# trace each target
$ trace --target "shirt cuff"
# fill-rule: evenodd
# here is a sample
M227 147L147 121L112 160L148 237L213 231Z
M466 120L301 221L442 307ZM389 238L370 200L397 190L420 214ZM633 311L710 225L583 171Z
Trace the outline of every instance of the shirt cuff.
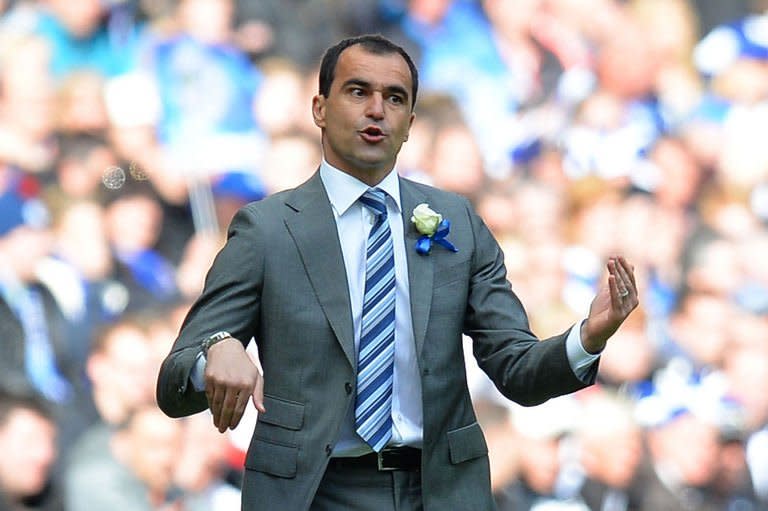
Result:
M204 357L202 352L200 352L195 359L195 363L190 373L189 379L195 390L201 392L205 390L204 372L206 365L206 358ZM569 358L570 360L570 353Z
M567 357L570 365L575 375L582 381L586 383L589 370L593 363L600 357L600 353L594 354L587 352L583 346L580 333L583 319L572 328L566 340Z

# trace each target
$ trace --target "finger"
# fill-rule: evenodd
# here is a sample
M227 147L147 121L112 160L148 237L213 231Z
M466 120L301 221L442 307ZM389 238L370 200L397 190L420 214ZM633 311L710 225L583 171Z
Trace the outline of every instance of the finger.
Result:
M617 283L617 277L612 274L608 276L608 281L612 307L615 310L621 310L622 305L622 301Z
M631 265L629 265L623 260L623 264L619 264L618 269L627 292L626 299L626 303L631 305L634 307L638 302L638 292L632 270L631 269Z
M225 396L226 388L212 384L208 384L206 387L206 391L207 395L210 394L209 401L209 406L215 427L220 430L222 408Z
M612 276L614 280L618 294L618 298L621 300L626 298L628 293L627 287L621 274L620 266L616 258L611 257L609 260L608 267L610 276Z
M212 412L213 393L213 389L207 383L204 390L205 393L209 408Z
M632 271L629 267L628 263L621 257L614 260L616 267L616 275L618 279L617 283L623 297L624 298L636 292L635 281Z
M237 400L233 414L229 424L229 429L233 429L237 427L244 414L245 409L247 405L250 394L246 391L240 391L237 396Z
M624 267L618 260L614 260L615 275L617 280L617 286L619 290L621 298L625 298L632 292L634 287L631 280Z
M263 376L260 374L258 377L257 382L254 389L251 394L251 398L253 403L257 410L261 413L265 413L266 409L263 403L263 393L264 383Z
M632 288L636 289L636 282L634 272L634 266L627 261L622 255L617 259L619 259L620 267L623 273L627 278L630 283Z
M232 423L233 415L237 406L239 390L235 388L229 387L226 391L221 410L220 420L218 426L219 432L223 433L227 428L231 427Z

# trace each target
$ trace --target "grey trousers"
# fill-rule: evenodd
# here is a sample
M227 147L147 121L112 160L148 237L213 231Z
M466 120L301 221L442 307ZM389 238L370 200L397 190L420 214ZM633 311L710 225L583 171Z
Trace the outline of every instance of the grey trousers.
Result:
M331 464L323 477L310 509L312 511L423 511L420 471L399 471L381 472L371 469L336 468Z

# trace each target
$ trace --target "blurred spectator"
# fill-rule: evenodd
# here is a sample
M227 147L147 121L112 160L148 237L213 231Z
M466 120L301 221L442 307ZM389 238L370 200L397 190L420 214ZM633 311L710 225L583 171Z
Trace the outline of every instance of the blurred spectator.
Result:
M590 511L587 506L578 495L577 491L567 479L561 479L568 461L568 437L573 431L576 419L577 405L569 395L551 400L544 404L531 408L515 408L513 412L513 421L518 435L517 439L522 447L519 452L519 479L496 493L496 500L500 511L534 511L538 509L545 509L555 511Z
M231 469L227 459L230 449L228 437L220 434L211 426L211 415L206 413L189 417L185 422L185 428L181 451L176 458L174 480L177 486L189 495L185 499L185 509L191 511L228 511L240 507L240 483L242 474Z
M133 411L144 405L153 403L154 377L157 368L148 334L135 318L127 317L106 327L96 335L87 360L87 373L91 386L92 398L96 414L90 418L92 424L104 424L114 426L124 423Z
M191 181L212 179L215 187L216 180L237 179L237 186L253 200L263 197L264 192L258 173L263 154L263 134L255 119L254 108L256 97L262 78L261 72L251 64L246 55L231 42L234 5L233 0L181 0L175 13L180 32L176 35L160 41L149 50L142 65L154 79L160 102L160 113L157 126L157 137L167 156L166 171L185 174Z
M646 429L646 439L650 458L640 477L644 489L643 510L716 510L729 509L732 502L744 502L748 509L759 509L743 460L743 444L738 448L740 436L745 430L740 407L727 396L719 378L715 376L699 377L681 365L672 364L657 373L650 391L639 399L637 411L638 420ZM742 452L742 467L738 468L738 456L733 456L734 447Z
M657 351L647 329L646 317L641 310L632 316L620 331L616 333L610 348L607 347L602 356L598 374L598 381L615 390L623 390L631 392L636 386L652 377L653 372L658 366Z
M182 258L177 267L176 276L176 284L181 295L189 300L198 296L202 290L205 276L216 255L223 245L222 237L211 233L202 232L196 234L187 242ZM171 335L170 339L175 338Z
M500 395L496 398L487 394L476 394L473 398L473 405L487 441L490 466L492 493L496 495L502 495L507 487L513 484L519 475L518 470L519 451L521 446L514 427L509 408ZM500 496L499 501L504 499Z
M52 206L55 241L51 256L42 262L38 271L41 279L56 297L66 318L70 332L68 345L69 355L81 363L85 360L93 333L103 325L116 319L125 309L128 299L126 289L112 278L114 266L105 230L105 211L98 203L88 200L77 200Z
M652 466L645 485L644 511L679 510L697 509L702 511L722 509L714 499L711 488L718 474L718 434L716 428L687 411L680 411L648 431L648 442Z
M746 455L744 432L737 429L732 430L722 431L720 437L720 445L718 474L713 485L713 490L716 496L717 501L722 503L722 509L730 509L739 508L747 510L759 510L766 509L765 499L761 500L756 493Z
M0 161L16 166L25 171L39 173L49 170L55 156L55 147L53 135L54 123L55 90L47 68L51 54L42 38L26 35L11 38L4 42L0 55L2 67L0 74L0 83L2 87L0 98Z
M448 95L428 92L424 94L420 93L421 97L416 106L418 112L412 124L407 143L403 144L398 160L398 170L399 174L419 182L433 183L433 177L429 174L435 167L433 160L433 151L438 132L455 124L464 127L464 122L458 104L455 99ZM473 171L469 177L470 181L478 179Z
M262 0L258 2L237 2L237 43L255 57L275 56L287 58L303 67L316 65L321 58L323 49L331 45L343 36L341 24L345 21L347 11L338 0L320 0L309 2L298 0ZM302 30L296 30L296 26L301 26Z
M137 323L124 319L97 333L86 361L86 369L89 385L88 403L78 411L83 421L79 433L63 453L64 467L68 485L73 484L69 477L78 478L80 468L87 472L100 463L105 463L108 468L111 464L110 443L115 430L127 422L134 412L153 403L154 374L157 370L157 365L153 363L152 352L147 334Z
M579 462L584 471L584 480L579 492L590 510L607 511L637 511L641 509L643 488L638 479L640 467L644 460L644 450L642 429L633 416L633 404L627 399L623 399L614 394L599 389L586 395L580 412L576 435L579 455Z
M181 492L174 484L175 465L181 445L185 423L166 418L155 405L147 405L133 411L117 429L108 432L105 439L106 449L80 451L68 466L65 475L65 499L68 511L109 511L113 510L136 511L176 511Z
M671 356L681 357L695 372L708 371L715 367L720 367L732 341L729 336L728 325L735 311L732 303L720 297L702 292L689 292L681 298L679 309L674 312L669 323L669 334L674 345L679 351Z
M57 429L52 416L46 405L36 396L14 391L0 390L0 450L3 454L0 458L0 509L4 511L63 511L64 509L53 466L58 454L56 444Z
M87 419L87 425L67 452L65 460L69 505L79 508L86 505L87 500L73 504L72 499L78 500L82 497L72 497L72 492L80 492L80 484L87 484L89 475L104 470L108 472L102 476L108 479L116 476L115 471L122 473L121 468L116 468L113 449L117 432L130 422L132 416L139 411L154 408L154 386L161 358L159 354L165 352L172 336L160 328L162 323L153 315L123 316L119 321L104 327L95 335L86 364L89 383L91 406L82 412ZM114 488L104 491L113 492Z
M466 194L502 245L511 285L527 305L532 329L542 335L567 327L583 315L606 256L621 252L634 262L642 304L601 357L599 382L632 403L649 444L633 482L651 497L644 509L662 510L671 489L684 491L669 504L747 511L768 501L768 353L765 348L768 311L768 145L763 142L768 116L768 3L764 0L342 0L237 2L233 0L0 0L0 382L3 387L41 391L51 402L61 459L77 476L101 466L137 487L138 462L115 456L109 444L127 439L129 411L150 404L153 372L196 294L234 212L245 203L294 186L313 173L320 148L307 106L316 92L319 51L343 35L380 31L407 48L418 62L422 87L415 120L399 158L400 175ZM624 459L625 477L636 462L625 414L588 393L576 396L587 433L547 418L533 435L496 403L481 374L473 374L475 404L491 453L494 490L502 503L541 490L542 504L592 506L593 489L603 487L613 460ZM157 464L157 494L186 495L165 507L231 509L256 410L251 408L244 427L230 435L207 437L204 414L188 425L175 424L183 466ZM647 387L661 387L684 401L649 414ZM582 439L584 455L598 460L609 445L614 458L595 467L577 454ZM584 502L568 499L577 495L585 469ZM538 477L528 452L540 452ZM738 411L713 412L717 400ZM40 446L47 446L50 431L39 430ZM708 416L696 404L710 396ZM600 511L625 501L613 497Z
M8 365L1 378L17 385L24 382L54 404L53 412L60 430L59 439L66 446L77 430L78 414L74 403L82 394L78 389L81 378L76 357L70 357L70 344L72 340L68 338L67 319L56 296L40 277L39 271L42 263L51 253L54 239L50 226L48 210L38 196L39 186L34 178L17 173L9 173L5 175L8 187L0 193L0 207L4 211L0 218L0 296L7 306L0 309L5 314L0 319L0 323L8 324L12 335L1 339L4 351L13 357L2 362Z
M127 164L128 175L141 180L148 180L165 203L178 207L186 205L188 198L188 186L187 177L181 173L169 171L167 162L156 136L156 126L160 117L161 106L156 87L150 76L146 72L136 71L107 80L104 87L104 99L109 121L107 138L119 160ZM126 175L126 169L119 167L108 167L119 174ZM105 178L108 172L104 168Z
M178 298L179 292L176 280L176 269L170 259L156 249L162 230L164 212L156 196L145 183L130 182L113 192L105 211L106 229L107 239L116 263L116 278L128 289L128 300L126 311L138 311L142 309L170 303Z
M113 172L118 172L118 162L114 151L107 141L93 134L82 133L62 138L59 145L59 153L55 171L56 180L52 187L56 192L72 199L96 199L103 195L103 180L110 177Z
M300 132L291 132L275 137L271 142L264 161L264 181L270 194L296 187L308 179L314 173L316 162L320 156L320 147L314 139Z
M120 0L113 2L102 2L98 0L81 0L74 2L67 0L42 0L40 4L40 11L34 30L47 40L51 48L52 55L50 68L54 76L62 77L75 71L86 69L94 70L105 76L113 76L124 72L133 66L140 33L139 27L135 24L129 2Z
M86 362L94 334L104 325L117 319L125 309L128 298L126 288L112 278L113 262L104 231L104 213L101 207L94 202L84 200L58 204L52 208L54 244L49 255L39 262L36 272L40 281L54 298L64 320L57 327L56 337L59 341L56 352L57 363L71 384L72 396L65 404L67 423L62 425L61 434L66 443L62 445L62 453L66 452L74 439L90 421L87 411L90 405L90 389L86 374Z
M255 110L256 120L270 138L288 134L302 129L305 123L301 120L311 116L307 113L307 105L311 103L311 95L306 93L304 72L293 61L285 59L273 58L261 61L260 68L263 74L263 78L256 101Z
M735 438L746 443L746 461L756 493L768 507L768 458L765 454L768 450L768 397L763 390L768 382L768 359L764 339L766 316L744 317L743 321L750 324L751 335L745 336L746 343L735 347L727 352L723 370L728 380L729 393L744 409L743 429L737 433L747 433L745 438Z
M59 86L57 100L57 129L64 134L88 133L97 135L106 133L109 121L103 96L104 80L101 75L92 71L80 71L68 75Z
M733 0L729 2L722 2L718 0L692 0L698 13L701 24L702 33L708 33L711 29L725 21L733 20L743 16L749 11L750 6L758 6L761 0Z
M427 171L435 185L443 189L462 194L470 198L475 197L485 182L485 174L482 156L476 141L468 127L459 123L443 126L435 133L432 149L432 164Z
M665 208L690 210L694 207L704 181L706 177L697 163L685 146L679 141L669 137L662 137L655 142L648 155L648 163L654 167L658 182L651 188L660 207Z
M705 36L698 44L694 50L693 55L697 66L705 75L712 76L725 70L741 58L749 58L764 59L768 58L768 44L761 34L765 27L768 4L763 0L748 0L746 1L729 3L730 11L727 16L720 17L716 26L706 26L704 32ZM712 4L713 3L700 0L696 3Z
M691 54L699 38L699 21L695 8L689 0L635 0L629 7L629 15L639 22L639 27L643 33L643 39L650 43L650 48L662 72L674 67L680 66L689 67Z

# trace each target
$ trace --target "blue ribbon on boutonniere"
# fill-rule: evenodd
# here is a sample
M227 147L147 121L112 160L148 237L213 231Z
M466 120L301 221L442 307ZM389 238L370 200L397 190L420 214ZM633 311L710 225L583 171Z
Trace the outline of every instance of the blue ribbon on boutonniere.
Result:
M423 235L418 239L415 246L417 253L424 255L429 254L433 243L435 243L453 252L458 252L458 249L449 241L446 238L450 230L450 221L444 218L440 223L435 233L431 236Z

